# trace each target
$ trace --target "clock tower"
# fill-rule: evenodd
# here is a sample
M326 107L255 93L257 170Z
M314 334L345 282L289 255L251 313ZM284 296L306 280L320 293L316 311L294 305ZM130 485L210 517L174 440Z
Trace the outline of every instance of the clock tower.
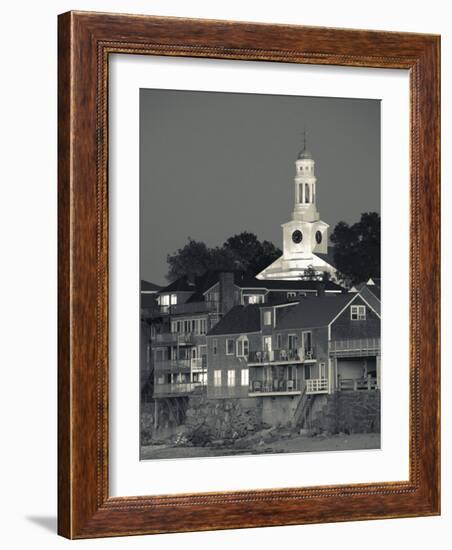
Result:
M315 175L315 163L311 154L306 145L306 133L305 131L303 147L295 162L294 195L294 205L291 220L282 225L283 233L283 255L257 275L257 279L285 279L292 280L301 278L306 270L314 270L320 278L327 271L334 277L334 268L316 254L328 254L328 224L320 220L320 216L316 204L316 191L317 179Z

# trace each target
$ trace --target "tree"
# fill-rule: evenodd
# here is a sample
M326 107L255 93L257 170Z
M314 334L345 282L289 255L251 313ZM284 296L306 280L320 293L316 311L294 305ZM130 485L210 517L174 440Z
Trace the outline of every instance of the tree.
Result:
M220 247L209 248L204 242L194 240L189 237L188 243L174 253L167 256L167 261L169 268L167 279L172 281L182 276L200 276L209 271L233 271L245 276L254 276L266 267L281 255L281 251L270 242L265 240L261 242L253 233L243 232L230 238Z
M334 246L334 262L338 271L338 275L341 280L350 284L357 284L362 282L366 282L369 278L380 278L380 246L381 242L380 233L380 215L375 212L362 213L360 221L350 225L342 221L337 224L331 236L331 241Z
M266 240L260 242L255 234L248 232L243 232L230 238L223 244L223 249L231 253L235 259L236 270L237 270L248 276L254 276L261 271L281 255L281 250L276 247L270 242Z
M211 251L204 242L196 241L189 237L187 244L172 254L167 256L167 261L169 268L167 279L172 281L184 275L191 276L199 276L204 274L209 268L211 257Z

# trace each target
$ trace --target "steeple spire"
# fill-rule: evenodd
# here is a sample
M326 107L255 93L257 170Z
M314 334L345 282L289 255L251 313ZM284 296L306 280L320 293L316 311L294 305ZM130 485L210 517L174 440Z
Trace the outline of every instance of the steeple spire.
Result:
M307 140L308 132L304 128L303 135L303 147L301 151L299 152L298 159L312 159L312 155L308 149L307 148Z

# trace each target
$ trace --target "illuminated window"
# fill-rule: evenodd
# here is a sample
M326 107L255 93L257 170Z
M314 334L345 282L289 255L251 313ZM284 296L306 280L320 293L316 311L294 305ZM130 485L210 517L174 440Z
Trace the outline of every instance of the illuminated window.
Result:
M227 375L227 383L228 387L229 387L235 386L235 370L231 369L232 370L228 370Z
M241 385L244 386L248 386L249 382L249 370L247 369L243 369L241 372Z
M217 386L221 386L221 370L215 370L214 373L214 386L219 387Z

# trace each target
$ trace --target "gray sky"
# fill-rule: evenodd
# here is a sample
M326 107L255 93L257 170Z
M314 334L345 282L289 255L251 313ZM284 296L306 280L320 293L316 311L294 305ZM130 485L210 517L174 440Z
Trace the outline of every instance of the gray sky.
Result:
M281 224L290 219L293 203L295 160L302 145L304 128L308 133L308 147L314 156L317 181L317 206L322 220L334 227L338 221L356 222L364 211L380 211L380 102L376 100L308 97L141 89L140 98L141 277L157 284L166 284L166 256L184 245L189 237L205 241L209 246L220 245L229 237L243 231L254 232L261 240L268 239L281 248L282 242Z

